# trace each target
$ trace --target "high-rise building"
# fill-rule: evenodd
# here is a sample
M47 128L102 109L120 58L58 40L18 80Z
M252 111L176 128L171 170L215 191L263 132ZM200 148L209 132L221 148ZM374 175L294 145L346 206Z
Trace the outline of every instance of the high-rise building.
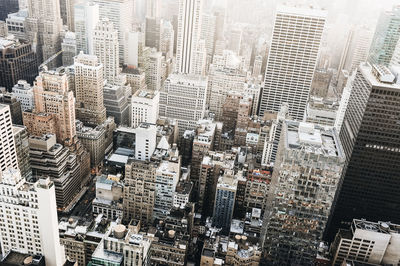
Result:
M40 254L46 256L46 264L51 265L63 265L65 258L62 246L59 241L55 192L53 183L48 179L41 179L35 183L27 183L24 177L22 177L18 169L17 160L17 152L14 139L10 112L8 106L0 105L0 121L3 126L0 129L0 156L3 158L0 163L0 174L1 178L0 183L0 229L1 233L0 238L1 253L4 257L8 251L12 250L32 254ZM20 221L29 221L28 223Z
M12 88L12 94L21 104L21 109L22 111L31 110L34 108L34 100L33 89L31 85L27 82L24 80L19 80L17 84Z
M278 112L282 103L289 103L289 114L296 120L301 121L303 118L316 66L320 48L321 41L325 23L326 12L320 10L295 8L284 6L279 6L277 10L274 27L272 35L271 47L269 51L267 66L265 75L264 86L260 106L260 114L271 111Z
M343 180L338 197L329 231L329 237L333 237L339 227L356 219L364 218L370 221L387 221L400 222L400 216L397 210L400 199L396 189L400 182L397 177L400 166L398 165L400 144L399 138L400 126L399 120L397 115L400 107L397 103L400 99L400 84L396 83L395 75L386 67L366 64L361 64L351 85L351 91L339 136L342 143L346 157L346 166L343 176Z
M75 59L74 67L75 79L76 112L76 117L86 125L96 126L103 123L106 119L106 109L103 103L103 89L104 83L103 70L103 66L99 61L97 57L92 55L86 55L81 51L79 55Z
M78 54L81 50L86 54L94 54L93 41L94 30L99 21L99 6L91 2L86 2L78 3L74 6L74 25L76 37L77 50Z
M139 126L143 122L145 123L156 124L158 118L159 108L159 92L157 91L138 90L131 98L131 127L135 128Z
M176 72L184 74L189 74L191 69L191 65L193 61L194 52L197 48L197 44L199 40L201 31L201 25L202 3L204 1L198 0L179 0L179 10L178 23L177 40L176 63Z
M104 78L110 83L116 82L119 77L120 73L120 65L118 35L118 31L114 27L113 23L107 18L102 18L95 28L93 35L93 54L96 55L100 62L103 66L104 74Z
M23 124L22 117L21 104L13 95L13 94L7 92L3 92L1 93L0 94L0 104L7 105L9 106L11 113L12 123L14 124L21 125Z
M203 76L206 74L207 54L206 45L205 40L199 40L193 53L192 54L192 59L193 59L190 66L190 73L194 75L199 75Z
M305 117L305 122L319 124L319 125L334 126L337 115L339 105L340 104L336 101L310 96L307 106Z
M156 48L158 49L160 45L160 18L154 17L146 17L145 36L145 45L148 47L152 48Z
M262 74L261 71L262 67L263 57L261 55L257 55L254 60L253 68L252 71L252 75L255 77L257 77Z
M196 128L197 121L203 118L205 114L207 87L207 78L199 76L180 74L171 74L165 82L164 87L160 92L160 99L159 116L165 118L174 119L178 122L179 134L181 137L186 130L192 130Z
M369 53L368 61L372 64L382 64L387 66L390 62L392 58L394 51L400 37L400 6L396 6L390 11L386 11L382 12L379 18L372 41Z
M108 83L104 86L103 93L104 101L104 105L106 109L107 116L112 116L115 120L116 125L129 125L129 111L130 113L129 106L128 97L127 95L131 90L130 86L125 86L109 84Z
M75 118L75 102L73 92L69 91L67 75L59 72L47 71L49 72L41 72L39 76L36 79L33 89L35 102L35 106L33 110L28 110L23 113L24 124L27 128L28 132L32 135L40 136L44 134L52 133L56 135L58 143L64 144L73 143L76 137Z
M32 84L38 74L37 61L36 57L32 49L31 43L21 40L17 40L10 38L8 39L0 37L0 86L4 87L10 92L12 88L20 79L25 80Z
M13 132L16 150L18 162L18 167L20 171L22 177L26 179L29 182L32 176L32 170L30 161L29 148L29 135L25 127L23 126L14 125L13 128Z
M10 13L18 12L19 8L19 1L17 0L5 0L0 2L0 19L1 21L5 21L5 20Z
M217 19L216 15L208 12L206 12L202 14L201 28L200 39L201 39L205 41L206 50L207 54L207 66L211 65L213 54L214 56L214 49L216 37L216 27Z
M354 219L351 224L350 229L342 229L337 233L334 241L331 246L332 261L332 265L343 265L343 261L347 260L362 263L366 263L374 265L393 265L398 264L400 257L398 250L400 248L399 243L395 240L400 237L400 225L387 222L371 222L364 219L360 220Z
M213 219L213 225L218 228L222 228L222 232L226 234L229 233L232 218L234 209L238 181L233 174L233 170L225 172L222 176L219 177L218 182L216 189L214 208Z
M0 140L1 140L0 145L0 154L4 161L0 165L0 174L8 168L18 169L17 156L13 135L12 125L11 114L9 106L0 104L0 120L2 125L1 129Z
M162 83L162 54L161 52L157 52L156 49L152 49L148 57L148 62L145 68L145 75L147 87L148 91L149 90L157 91L161 89Z
M5 21L6 21L7 29L9 35L14 35L15 37L16 38L21 39L25 39L25 41L27 37L26 34L26 18L28 17L28 13L27 9L20 9L18 12L9 14Z
M119 52L118 50L119 58L119 62L125 63L127 54L125 50L127 47L125 39L126 34L129 32L133 24L134 4L137 1L129 0L93 0L94 3L98 4L99 10L100 19L108 18L113 24L116 31L118 35L116 40L119 45Z
M170 21L165 20L161 20L160 25L160 40L159 51L161 51L163 55L167 59L171 59L173 56L174 36L174 29Z
M66 67L74 64L74 58L77 54L76 36L74 32L66 32L63 40L61 45L62 51L62 65Z
M289 121L284 121L275 167L272 176L270 191L267 201L267 207L265 211L261 241L267 260L275 265L284 265L292 263L299 265L308 265L314 262L330 214L336 191L340 182L340 177L344 161L344 154L335 129L321 127L309 123Z
M62 21L60 13L60 4L59 0L28 0L28 12L29 16L26 20L27 24L26 30L28 38L36 49L37 59L38 57L38 63L41 63L53 56L61 50L61 38L60 34L62 30ZM59 56L47 64L49 68L60 65Z
M135 130L136 139L135 154L135 159L146 161L149 161L154 152L155 149L157 144L156 142L157 138L157 128L155 124L141 123Z

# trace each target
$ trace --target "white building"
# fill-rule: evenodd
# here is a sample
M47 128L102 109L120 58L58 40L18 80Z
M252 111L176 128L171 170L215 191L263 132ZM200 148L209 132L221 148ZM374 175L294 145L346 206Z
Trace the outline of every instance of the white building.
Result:
M76 37L74 32L69 31L65 33L65 36L61 45L62 53L62 63L64 67L70 66L74 64L74 58L77 54L77 50Z
M278 7L272 36L271 47L269 51L267 66L265 76L263 92L260 107L260 115L267 111L279 111L281 104L285 102L289 104L289 114L296 120L300 121L303 119L319 53L321 41L325 23L326 12L320 10L295 8L284 6Z
M131 98L131 127L135 128L139 126L143 122L145 123L156 124L158 118L159 108L159 95L160 95L159 91L138 90Z
M307 105L305 116L305 122L311 123L328 126L334 126L337 113L339 105L337 101L329 100L318 97L313 97L311 96Z
M153 154L157 144L156 142L157 132L157 128L155 124L141 123L135 130L136 136L135 159L140 160L150 160L150 159Z
M175 119L178 123L179 132L179 136L182 136L185 130L191 130L196 129L197 121L203 118L205 114L207 87L207 78L199 76L180 74L171 74L166 80L164 86L160 93L160 100L159 115L163 118Z
M20 39L26 39L26 19L28 16L28 10L26 9L21 9L21 6L19 11L15 13L8 14L7 18L5 19L7 28L8 34L13 35L17 38Z
M130 0L93 0L93 2L99 5L99 9L100 19L108 18L113 24L116 31L118 35L117 40L119 44L119 59L121 63L124 63L126 59L125 47L127 46L125 40L126 35L129 31L131 29L134 17L134 1Z
M103 65L104 69L104 77L108 82L112 83L116 81L119 77L120 72L119 63L119 54L118 31L114 27L113 23L106 18L102 18L95 28L93 38L94 53L98 58Z
M161 20L160 23L160 45L159 49L165 57L167 59L169 59L173 58L174 38L174 30L172 25L170 21L165 20Z
M334 126L339 133L340 131L342 126L349 101L352 89L352 84L355 77L355 71L352 76L348 79L347 83L343 91L340 102L335 121Z
M158 52L154 49L153 48L150 54L149 54L147 67L145 69L145 73L147 88L150 90L157 91L161 89L162 83L162 53Z
M340 229L336 236L334 241L331 246L331 252L333 257L333 261L332 265L342 265L343 260L352 260L352 261L378 265L398 265L400 258L400 225L396 224L381 222L371 222L364 220L360 220L354 219L351 226L350 230L344 230Z
M12 94L21 104L21 109L23 112L27 110L33 110L34 106L34 101L33 88L29 83L24 80L19 80L17 84L12 88Z
M197 45L193 53L193 59L190 66L190 73L194 75L199 75L204 76L206 73L207 53L205 39L204 41L203 39L198 41Z
M57 212L55 193L55 187L49 178L45 179L41 179L34 184L26 182L25 178L21 177L17 164L17 158L12 128L10 111L8 106L0 105L0 122L3 126L0 129L0 157L4 158L0 163L0 238L1 254L5 255L8 251L12 250L28 254L40 254L45 256L46 265L62 266L65 261L64 249L60 244L58 229Z
M197 44L200 37L201 25L201 21L202 7L203 1L199 0L179 0L178 30L177 36L176 67L176 72L184 74L190 73L191 67L193 60L193 55L196 49Z
M261 55L257 55L254 60L253 68L252 73L253 77L257 77L263 73L261 73L262 67L262 63L263 59Z
M81 50L86 54L94 54L93 41L94 30L99 21L99 6L91 2L86 2L86 1L82 3L77 3L74 7L74 27L76 36L77 50L78 54Z

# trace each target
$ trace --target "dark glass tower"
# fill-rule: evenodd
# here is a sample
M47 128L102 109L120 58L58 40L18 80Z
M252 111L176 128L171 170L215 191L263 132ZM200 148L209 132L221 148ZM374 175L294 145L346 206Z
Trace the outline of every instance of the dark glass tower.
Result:
M9 14L13 13L18 12L19 8L19 5L18 0L1 0L0 3L0 20L5 21L8 15Z
M400 103L400 83L395 76L387 67L365 64L360 66L352 83L352 91L340 133L340 137L346 157L346 165L343 172L341 189L337 196L335 208L328 231L328 237L332 239L338 228L349 225L353 219L359 219L364 218L369 221L390 221L396 223L400 223Z

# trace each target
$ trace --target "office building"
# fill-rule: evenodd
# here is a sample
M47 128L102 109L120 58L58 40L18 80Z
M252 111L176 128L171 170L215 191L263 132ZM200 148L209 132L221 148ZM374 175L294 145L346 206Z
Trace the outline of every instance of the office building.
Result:
M157 144L156 142L157 132L157 126L153 124L141 123L135 130L136 137L135 158L135 159L148 161L151 157L152 156Z
M20 79L25 80L32 84L36 77L38 73L37 64L37 60L31 45L31 43L22 40L18 40L11 38L0 38L0 86L4 87L10 92L12 88Z
M272 36L271 47L269 51L267 66L265 75L263 91L260 106L260 114L273 111L278 113L282 103L289 103L289 113L293 119L300 121L303 119L318 57L325 23L326 12L320 10L310 9L302 9L283 6L278 6Z
M218 182L216 189L214 208L213 219L213 226L218 228L222 228L222 234L228 234L230 227L234 209L237 187L238 181L235 177L232 171L226 171L223 175L219 177Z
M100 19L108 18L110 22L112 22L114 28L117 32L118 35L115 41L119 44L119 51L116 53L119 54L119 63L124 64L127 60L127 54L126 50L128 46L125 40L125 36L130 30L132 26L134 17L134 1L130 0L93 0L93 2L99 6L99 15Z
M91 2L84 2L75 4L74 9L74 26L76 38L77 52L83 51L86 54L94 54L93 40L94 30L99 21L99 6Z
M169 59L173 58L174 35L174 29L170 21L166 20L161 20L160 25L160 40L159 51L161 51L163 56L167 59Z
M50 58L61 50L61 37L62 25L63 25L60 12L60 2L57 0L29 0L28 11L29 16L26 20L26 30L29 41L36 47L36 51L37 59L39 64ZM49 69L60 65L59 56L47 64Z
M157 52L156 49L152 49L148 57L148 61L144 70L145 70L145 74L147 89L150 90L157 91L161 89L162 85L162 54L161 52Z
M201 32L201 21L202 7L203 1L199 0L179 0L179 9L178 22L177 39L176 62L176 72L183 74L189 74L191 70L191 64L193 63L193 59L194 53L197 47Z
M9 106L11 113L12 124L22 125L23 122L22 119L21 103L14 97L12 93L5 92L0 90L0 104L7 105Z
M74 64L74 58L77 54L77 50L76 37L74 32L67 31L69 32L66 32L63 40L61 44L62 56L62 65L65 67L70 66Z
M169 76L165 82L164 87L160 92L160 98L159 115L163 118L174 119L178 122L179 136L182 136L185 130L192 130L196 128L197 121L203 118L205 114L207 87L207 78L199 76L180 74L173 74Z
M317 97L313 97L311 96L307 104L307 107L305 115L305 122L317 124L327 126L334 126L337 115L339 105L337 101L329 100Z
M29 135L25 127L24 126L20 126L14 125L13 128L13 132L16 151L18 164L18 167L20 171L22 177L26 179L29 182L32 176L32 170L30 161L29 148Z
M67 75L59 72L50 71L46 72L41 72L39 76L37 77L33 88L35 104L34 109L25 111L23 115L24 124L31 135L42 136L40 135L51 133L56 135L58 143L65 144L73 142L75 139L76 134L75 121L75 104L73 92L69 91Z
M159 100L160 93L157 91L138 90L131 98L131 121L130 125L134 128L138 127L141 123L145 123L156 124L158 119L159 107Z
M103 215L103 217L111 220L122 219L123 215L123 207L122 203L123 197L123 191L124 187L123 183L119 180L119 176L114 176L111 175L107 176L98 176L96 183L96 196L92 203L92 207L93 213L99 215Z
M4 162L0 166L0 174L8 168L18 169L17 154L13 136L12 122L11 117L11 112L9 106L0 104L0 120L2 125L1 130L0 139L1 137L0 152L1 156L4 158Z
M394 6L391 11L386 11L382 12L379 18L372 41L371 46L369 52L368 62L372 64L381 64L387 66L390 62L393 56L394 51L400 37L400 6Z
M104 86L103 93L104 101L104 105L106 109L106 113L107 117L110 116L114 117L116 125L129 125L129 104L127 94L131 90L130 86L123 86L114 84L114 85L108 83Z
M254 60L254 62L252 72L253 77L258 77L262 74L261 72L262 68L263 58L261 55L257 55Z
M103 103L103 89L104 83L103 70L104 70L103 66L99 61L97 57L92 55L86 55L81 52L75 59L74 67L75 71L75 86L76 108L76 117L86 125L96 126L105 122L106 118L106 109Z
M312 264L316 257L318 248L330 215L336 192L340 182L340 178L345 158L337 133L334 129L303 122L285 121L283 125L275 167L272 176L270 191L267 201L267 206L265 210L261 241L268 262L278 265L283 265L293 263L300 265Z
M360 220L354 219L351 224L350 229L340 229L336 236L334 241L331 245L332 265L343 265L343 262L348 260L360 263L367 263L370 265L397 265L400 259L400 254L398 253L399 245L397 240L400 236L400 225L387 222L371 222L364 219Z
M26 9L21 9L17 12L8 14L7 18L5 19L8 33L9 35L13 35L18 39L22 39L26 40L27 39L26 32L26 19L28 16L28 10Z
M80 169L78 163L79 163L76 155L70 152L68 148L64 147L60 144L56 143L55 135L48 134L40 137L32 136L29 139L30 157L30 161L34 178L38 179L44 176L50 177L51 181L54 183L56 196L57 208L63 211L67 209L68 205L72 202L74 198L80 191L82 182L80 174Z
M400 126L396 115L399 109L397 102L400 96L400 84L396 83L395 75L384 66L362 64L359 68L351 85L351 93L340 132L340 137L346 157L346 170L343 174L343 181L334 212L328 237L333 237L338 228L355 219L365 218L369 221L381 221L379 220L398 222L400 218L397 211L398 194L395 188L398 184L397 173L399 169L397 164L400 145L398 135Z
M208 66L211 64L214 53L215 42L216 38L216 29L217 19L216 15L209 12L204 12L202 15L201 28L200 39L204 40L205 42L207 57L206 63L206 67L208 71Z
M95 28L93 35L93 54L98 57L99 62L103 65L104 75L104 79L108 81L106 82L113 83L118 80L120 73L119 43L118 42L118 32L115 28L112 22L106 18L102 18L99 22Z
M143 70L133 67L127 66L122 70L122 74L126 76L126 80L128 85L130 85L131 89L131 93L129 94L133 95L139 90L145 90L147 89L145 73Z
M353 74L347 81L346 85L343 90L338 109L337 114L335 121L334 127L336 128L337 132L340 132L341 130L345 115L348 105L350 98L352 87L352 83L355 77L356 72L353 72Z
M34 106L34 100L33 89L32 87L27 81L23 80L18 80L18 83L13 86L12 90L12 94L21 104L21 109L23 112L27 110L33 110Z
M251 212L254 207L261 210L265 210L267 203L268 196L270 191L271 179L271 172L266 170L254 169L247 173L246 182L245 194L244 199L244 207L247 212Z
M150 17L146 16L145 23L145 46L152 48L156 48L158 50L160 46L160 18L156 17Z

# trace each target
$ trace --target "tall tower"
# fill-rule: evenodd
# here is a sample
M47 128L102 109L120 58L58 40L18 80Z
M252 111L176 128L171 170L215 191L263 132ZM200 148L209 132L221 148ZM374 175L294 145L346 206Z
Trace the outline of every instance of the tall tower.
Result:
M75 140L76 135L75 120L75 103L73 93L72 91L68 91L68 80L67 75L51 71L46 72L41 72L36 80L33 88L35 103L35 107L33 111L27 111L23 113L24 126L25 125L29 133L38 136L45 134L52 133L56 135L58 144L59 143L67 145Z
M319 52L323 30L325 24L326 12L320 10L310 9L303 9L279 6L277 10L275 22L265 76L265 84L263 90L260 107L260 112L261 116L265 111L279 112L282 103L289 103L289 114L296 120L302 120L303 118L307 103Z
M77 52L83 51L86 54L93 54L93 38L94 30L99 21L99 6L91 2L86 2L84 3L80 3L75 5L74 10L74 25L76 37Z
M60 5L59 0L28 0L28 17L26 20L27 25L26 28L28 38L36 49L39 63L41 63L61 50L61 42L60 33L62 30L62 21L60 13ZM59 58L58 56L57 60L54 60L47 65L50 67L60 65Z
M198 41L200 37L201 25L202 4L202 0L179 0L179 7L178 26L177 41L176 64L176 72L186 74L190 73L191 66Z
M103 123L106 119L106 110L103 103L103 88L104 84L103 71L103 66L99 61L97 57L92 55L86 55L81 52L75 59L75 84L76 106L76 117L85 124L95 126Z
M104 77L108 82L112 83L116 81L120 73L119 64L119 52L118 35L118 31L114 27L112 22L106 18L100 20L94 31L93 39L94 53L102 64L104 68Z
M392 58L396 45L400 37L400 6L394 6L392 11L388 11L384 12L380 15L372 42L370 50L370 54L368 60L372 64L382 64L387 66L390 62Z
M18 168L17 160L17 156L14 139L13 134L12 123L11 118L11 114L9 106L7 105L0 104L0 123L2 126L0 129L0 154L1 158L4 158L4 162L0 164L0 178L3 171L10 167L16 169Z
M376 65L362 64L358 69L351 85L351 91L339 136L343 145L346 158L346 167L342 177L342 184L329 230L329 237L333 237L339 227L345 226L354 219L365 219L369 221L391 221L395 223L400 223L400 214L398 210L400 206L400 195L397 189L400 185L399 173L400 169L400 119L399 115L400 109L398 103L400 99L400 84L396 83L395 78L397 74L392 74L388 68Z

